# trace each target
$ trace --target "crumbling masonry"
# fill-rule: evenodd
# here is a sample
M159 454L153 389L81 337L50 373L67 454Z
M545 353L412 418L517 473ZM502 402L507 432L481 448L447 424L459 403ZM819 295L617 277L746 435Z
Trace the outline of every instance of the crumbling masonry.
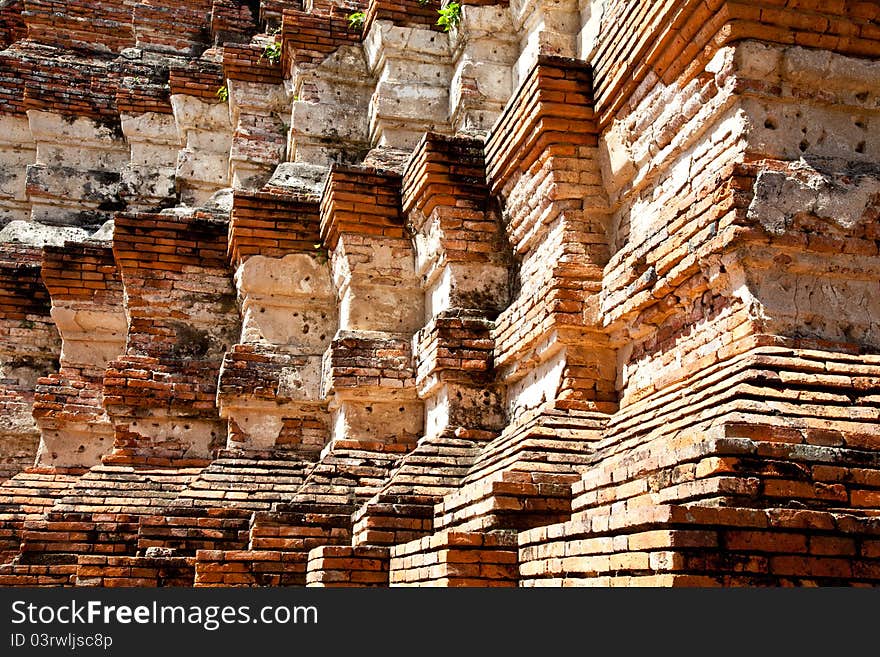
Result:
M1 0L0 10L0 440L0 586L488 586L873 585L880 578L880 0L463 0L460 20L447 32L437 24L437 0Z

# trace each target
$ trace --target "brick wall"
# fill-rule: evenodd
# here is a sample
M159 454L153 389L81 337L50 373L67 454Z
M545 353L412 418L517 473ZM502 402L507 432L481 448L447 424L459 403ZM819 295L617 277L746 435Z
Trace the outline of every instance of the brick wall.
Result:
M24 470L20 467L16 469L15 476L0 485L0 558L5 563L10 562L19 552L25 520L39 519L83 472L83 468L65 470L58 468L28 468Z
M238 265L249 256L258 254L268 257L281 257L286 254L296 252L312 253L319 251L320 237L318 232L319 216L316 201L280 193L235 191L229 237L229 249L232 262Z
M245 551L221 551L201 550L196 553L195 568L195 587L256 587L301 585L302 574L290 567L295 555L274 551L249 550Z
M119 119L116 104L116 90L118 79L118 69L97 58L80 60L74 67L59 57L64 52L46 45L34 48L19 58L16 65L24 85L21 110L26 111L32 109L69 116L87 117L105 124L117 131Z
M307 581L307 586L318 587L383 587L388 585L389 552L388 548L362 548L346 546L325 546L312 550L309 554Z
M356 8L347 13L336 8L329 15L325 14L308 13L294 9L285 8L283 14L282 29L281 34L285 59L281 65L286 69L291 62L299 66L319 63L341 46L360 42L361 34L349 25L348 14L355 12Z
M149 79L145 81L139 76L125 78L118 88L116 94L116 105L121 114L137 115L147 113L173 114L170 102L170 91L165 85L166 80L153 80Z
M337 166L333 167L321 204L321 234L324 244L331 250L335 248L340 233L347 231L362 235L401 239L405 236L399 195L400 177L392 173L364 168Z
M41 276L51 296L56 322L62 337L61 370L38 380L33 415L43 435L38 460L42 465L89 466L98 463L101 455L109 451L113 440L113 428L103 408L103 380L107 362L121 354L125 349L126 319L122 308L123 298L122 283L114 261L111 247L98 243L85 244L68 244L62 247L44 247Z
M132 14L133 30L137 46L149 51L164 53L184 54L196 56L200 55L209 44L210 38L207 27L209 23L212 9L212 0L190 0L185 3L176 3L165 0L151 0L150 2L134 4Z
M23 18L26 25L28 38L39 42L82 51L115 52L135 45L131 16L132 4L123 0L97 2L86 0L24 0Z
M77 568L76 563L66 563L62 564L6 564L0 565L0 586L15 587L48 587L71 586L75 584Z
M624 515L591 517L587 527L582 520L565 525L569 542L554 542L546 528L535 529L520 535L520 555L523 586L797 586L875 584L877 579L876 524L866 519L797 509L754 510L733 507L695 508L661 506L632 511Z
M0 452L5 471L10 474L34 463L39 435L31 415L36 381L40 377L57 368L57 360L60 349L58 334L49 314L50 308L49 295L40 276L40 250L32 247L6 244L0 253L0 359L0 408L0 432L4 437Z
M422 3L417 0L371 0L366 10L366 18L364 22L364 33L368 32L374 20L385 20L390 21L397 25L408 27L421 27L441 31L441 27L437 25L438 15L437 11L440 7L440 3L431 1Z
M204 509L193 509L180 506L167 509L161 514L141 517L139 525L137 547L141 554L156 548L170 550L177 555L194 555L197 550L244 549L248 541L248 531L251 513L243 510L218 508Z
M218 63L204 60L190 61L187 66L171 66L169 74L169 82L172 94L180 94L198 98L204 102L215 103L221 102L217 95L217 90L225 84L222 65Z
M877 34L870 22L877 17L877 8L868 3L853 6L837 3L782 7L773 2L719 1L712 4L683 0L665 5L638 6L622 1L610 3L599 52L594 59L597 83L597 97L602 123L628 99L650 70L668 83L681 75L692 75L704 66L714 48L723 44L751 38L771 42L826 49L861 57L877 57Z
M17 41L26 37L27 29L21 14L24 4L22 0L15 0L17 1L7 3L0 12L0 43L5 48Z
M590 68L582 63L556 58L540 58L514 97L487 142L487 172L492 190L505 200L506 234L516 256L520 259L517 296L495 323L496 368L512 367L529 349L547 337L547 324L555 327L558 343L572 346L565 355L564 373L547 396L556 395L558 407L613 411L616 400L613 359L606 337L599 335L588 309L601 287L602 268L608 257L605 234L607 205L595 160L598 137L593 117ZM516 414L518 406L535 402L510 398L507 406ZM551 350L545 349L545 360Z
M390 586L496 587L516 587L518 577L517 554L514 544L515 534L508 533L488 534L458 532L438 532L431 536L392 548L389 578Z
M217 376L222 356L239 329L231 280L226 264L226 236L229 223L223 218L195 213L188 216L138 214L117 216L113 252L126 290L130 322L126 354L109 365L105 375L105 405L117 428L115 459L135 458L159 465L181 459L186 462L204 462L213 447L220 446L225 435L218 419L215 400ZM145 410L168 419L175 428L178 418L182 427L170 429L166 438L150 437L150 426L138 426L138 418ZM202 313L193 313L194 304ZM181 433L196 443L188 443Z
M194 558L176 557L156 559L145 557L126 557L80 556L76 564L75 579L76 586L91 587L140 587L191 586L194 578Z
M266 84L279 84L282 80L282 69L279 63L273 63L264 54L266 46L241 44L237 45L228 44L223 48L223 71L226 78L236 80Z
M248 3L237 0L214 0L211 15L211 32L216 46L233 42L246 42L257 29L257 23L260 15Z
M223 0L164 1L21 0L0 9L1 238L0 286L0 585L271 586L874 585L880 578L876 515L880 512L878 235L880 80L876 2L709 1L469 4L457 29L443 34L431 2L257 3ZM113 217L112 246L82 241ZM262 53L272 38L282 43L283 61L273 65ZM364 27L348 26L353 11L367 12Z

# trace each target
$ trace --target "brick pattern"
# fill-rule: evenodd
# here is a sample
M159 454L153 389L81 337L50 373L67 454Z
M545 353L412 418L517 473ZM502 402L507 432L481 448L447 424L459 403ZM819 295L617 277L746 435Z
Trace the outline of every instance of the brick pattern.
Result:
M640 501L688 501L726 496L739 506L774 506L784 499L798 500L812 508L851 509L871 499L875 464L872 421L851 423L848 419L871 414L868 394L851 402L833 395L844 380L832 378L847 370L859 386L865 385L876 366L876 356L842 356L832 352L802 351L796 356L764 347L717 367L683 385L693 386L688 409L700 406L703 410L698 420L681 404L669 404L670 389L640 404L612 424L614 440L608 439L609 450L602 455L601 467L594 467L585 475L583 492L575 508L605 507L622 500L640 506ZM677 422L686 424L693 437L682 440L662 458L648 457L649 445ZM781 404L791 415L801 417L799 428L774 418L772 408ZM624 445L632 461L631 475L621 468L622 455L611 455ZM817 378L807 372L822 367L836 373ZM634 425L634 413L641 413L639 426ZM706 426L724 426L713 431ZM757 392L761 401L753 401Z
M15 341L25 339L33 346L32 353L37 354L46 349L42 348L38 345L57 346L57 334L49 316L50 302L49 295L40 276L41 251L37 248L12 244L4 244L0 256L0 311L2 318L0 325L0 342L9 350ZM43 358L51 359L52 355L46 354Z
M391 586L495 587L516 587L518 578L518 556L516 548L516 534L511 532L485 533L444 531L428 537L392 547L389 577Z
M124 78L116 92L116 105L120 114L137 115L148 113L172 114L173 110L170 101L170 90L166 85L167 79L163 80L143 79L139 76Z
M259 511L254 513L250 529L250 539L247 551L216 554L197 553L198 558L205 561L204 576L197 574L196 585L255 586L305 586L309 551L316 547L330 545L344 545L350 541L350 515L352 507L336 503L324 504L312 498L304 503L278 504L271 512ZM223 563L231 560L243 563L224 567ZM224 571L230 572L232 577L223 576ZM257 562L251 567L246 562Z
M462 379L478 386L490 386L493 364L493 351L494 343L491 337L492 322L480 317L467 316L462 313L450 312L436 316L418 333L417 366L417 384L422 385L430 376L438 376L444 379Z
M284 381L286 373L309 365L312 357L278 353L275 348L239 344L226 354L221 371L217 398L220 406L233 405L237 408L251 405L255 414L266 414L270 408L280 413L283 425L273 445L275 449L294 451L301 456L314 457L326 444L328 433L327 418L321 402L304 402L290 390L286 389ZM234 419L230 419L229 444L247 446L247 433L238 426Z
M568 409L560 410L544 405L521 415L516 422L512 422L495 438L486 445L472 465L466 477L467 483L494 477L505 471L536 472L552 477L580 472L588 466L596 444L602 437L607 418L604 414Z
M314 11L310 13L295 9L284 8L281 33L283 48L282 69L287 70L292 62L297 67L317 65L341 46L360 43L361 39L360 32L349 26L348 14L359 10L355 6L348 11L335 6L327 13Z
M416 447L402 458L380 491L353 513L353 545L394 545L411 541L428 535L433 531L434 505L445 496L457 489L482 447L495 434L458 428L427 439L422 439Z
M276 506L271 513L263 512L255 512L250 532L250 548L256 550L272 550L297 555L291 562L298 564L298 571L304 584L308 552L313 548L331 544L345 545L350 539L350 508L331 504L312 503L314 504L284 504Z
M2 457L0 457L0 482L6 481L27 468L32 466L34 462L34 456L38 449L38 443L39 437L33 433L4 436L4 445ZM0 404L5 418L26 417L28 406L19 393L7 389L0 396Z
M608 6L599 48L593 61L596 68L597 100L602 124L627 102L650 70L668 83L682 75L691 75L702 69L717 48L739 40L751 39L823 49L859 57L876 57L880 52L876 27L873 23L878 16L878 8L871 3L822 2L746 2L742 0L716 0L707 3L693 0L637 5L620 0Z
M23 10L24 4L23 0L15 0L6 4L0 11L0 44L4 49L15 42L25 38L27 33L27 28L21 14Z
M75 584L77 567L76 563L48 564L20 564L9 563L0 565L0 586L9 587L34 587L38 588L47 587L71 586Z
M486 479L469 484L446 496L435 507L434 527L438 530L451 529L466 531L490 531L498 529L515 529L520 530L535 526L543 526L567 520L571 511L571 483L576 476L507 472L495 479Z
M199 587L257 587L302 585L302 573L293 567L294 555L275 551L257 550L238 551L234 550L225 551L201 550L196 553L194 586Z
M34 464L39 436L32 417L36 379L58 369L57 358L61 348L58 333L51 319L49 295L40 276L40 249L5 243L0 253L0 369L0 435L3 439L0 449L0 460L7 477Z
M5 51L0 56L0 93L0 112L6 115L24 115L24 95L25 81L21 71L20 59Z
M216 406L216 383L222 356L238 329L238 317L234 310L234 293L226 263L226 237L229 222L216 216L194 213L188 216L137 214L117 214L114 242L114 255L125 285L130 322L126 354L109 364L104 379L105 405L117 428L113 462L142 461L151 465L204 465L208 455L186 456L190 446L172 436L154 441L148 438L149 424L139 429L139 413L146 409L169 414L182 422L202 420L218 427L209 444L219 442L221 436ZM200 318L191 313L192 304L199 304L208 312Z
M316 245L320 246L318 200L277 192L266 191L252 192L238 190L234 192L229 235L229 255L233 264L238 267L248 256L255 255L277 258L295 252L313 253L317 251Z
M222 64L203 59L188 62L187 66L171 66L169 72L169 82L172 95L181 94L198 98L204 102L215 103L221 102L217 95L217 90L225 84Z
M140 61L110 60L94 55L78 55L74 61L68 61L67 51L60 49L51 40L47 45L27 41L11 46L0 58L0 74L4 81L0 102L0 111L7 114L19 114L32 109L74 117L89 117L110 128L119 136L119 112L137 114L148 112L171 113L166 84L168 75L167 69L158 64Z
M24 80L24 93L22 99L22 110L37 110L69 116L88 117L105 124L118 132L119 117L116 105L116 92L119 70L100 59L81 59L74 68L59 57L62 51L46 46L38 46L18 58L16 64L19 68L19 76Z
M282 69L280 63L273 63L263 55L265 47L258 44L226 44L223 50L223 73L227 79L244 81L265 84L280 84L282 80Z
M30 40L84 53L117 53L126 48L136 47L155 52L182 55L198 55L207 46L205 25L210 23L212 4L209 0L191 0L181 5L154 0L148 3L120 1L98 3L87 0L26 0L22 5L20 15Z
M872 420L851 424L843 418L866 418L861 409L843 410L853 399L836 394L855 379L838 379L829 372L853 374L856 361L870 371L875 357L859 345L761 334L769 329L784 334L789 329L750 320L745 310L723 296L722 285L707 285L706 274L696 265L708 253L729 249L739 238L724 233L727 223L745 226L741 243L762 244L750 267L785 252L803 254L824 248L801 227L813 221L793 222L784 235L770 237L751 223L746 208L756 199L758 169L791 170L785 161L742 166L732 161L739 156L733 143L713 138L713 148L699 150L690 163L691 186L665 193L665 207L670 209L663 237L625 224L618 233L621 247L608 269L615 272L606 317L625 314L630 322L657 327L635 343L633 364L627 366L622 411L609 422L607 445L599 445L593 465L576 486L573 522L548 528L545 536L568 535L571 540L538 547L525 535L534 563L523 565L524 583L687 585L731 584L764 585L832 583L835 569L854 583L870 581L873 566L859 562L855 552L836 562L812 556L797 557L797 540L780 521L779 531L755 532L754 544L738 541L739 522L771 527L778 508L792 502L816 514L810 535L821 526L835 531L837 514L861 514L872 507ZM650 543L629 527L637 517L663 516L666 505L685 504L710 518L714 506L730 507L702 524L716 524L707 531L681 532L680 542L694 550L678 553L674 537ZM703 77L681 91L699 97L708 111L725 91ZM743 72L735 86L781 100L777 90ZM672 310L654 302L653 293L673 284L682 305ZM851 234L858 253L871 253L865 228L855 226ZM658 145L672 142L653 126L644 132ZM820 534L816 543L847 544L848 539ZM701 118L684 112L678 122L693 125ZM622 276L628 289L622 291L620 261L634 268ZM674 360L682 367L659 369L655 363ZM670 403L675 390L682 393L682 404ZM865 470L853 475L856 462L862 459ZM668 123L670 116L663 112L655 120ZM636 549L627 548L624 534L628 534ZM648 454L662 443L664 454ZM649 550L668 548L664 556ZM599 529L606 520L613 530ZM799 571L786 570L797 562ZM693 134L690 125L680 132ZM752 514L743 508L760 508Z
M553 326L561 342L571 344L557 407L610 412L616 408L613 358L606 341L586 320L588 301L601 289L602 269L608 258L605 231L607 206L596 161L598 134L592 109L590 68L579 61L541 56L506 109L486 143L487 172L493 192L505 199L506 230L508 239L521 260L518 295L495 323L496 367L509 366L547 335L549 326Z
M197 550L226 550L245 549L248 542L251 512L241 509L212 507L192 509L176 503L156 515L145 515L140 518L137 539L137 551L142 554L159 550L181 556L194 556Z
M310 551L309 556L306 586L335 588L346 587L388 587L388 572L390 560L389 548L375 547L325 546Z
M396 174L366 167L353 167L333 165L320 205L322 241L329 250L335 249L341 232L349 232L359 235L400 239L404 237L404 224L402 215L400 195L401 177Z
M98 306L118 306L122 300L122 282L114 261L112 249L103 243L97 242L86 242L82 243L67 243L63 246L45 246L42 251L41 278L53 301L81 302Z
M495 297L495 290L463 291L453 287L449 291L452 309L434 310L433 316L413 339L416 356L416 384L420 396L429 401L442 393L447 398L443 428L429 430L412 452L403 457L383 488L354 514L354 545L392 545L424 537L433 531L433 505L457 488L482 446L497 435L492 417L497 411L493 402L492 379L493 342L490 336L492 322L487 319L505 299ZM475 262L485 266L499 256L500 229L485 183L482 145L474 140L454 139L429 133L417 148L402 180L403 205L410 229L430 240L436 229L441 235L435 251L418 252L424 280L435 279L442 268L463 265L464 271Z
M183 353L187 348L176 341L174 330L169 328L178 316L171 302L159 304L150 296L161 292L163 298L185 297L201 293L204 302L224 306L233 294L226 267L226 235L229 223L221 217L197 212L187 216L142 213L117 215L113 251L128 295L131 320L129 352L172 357L184 357L198 354ZM191 349L198 352L199 347L192 344Z
M92 468L67 489L54 505L54 509L60 513L94 513L99 520L103 513L120 515L132 518L135 539L137 530L137 516L150 514L170 504L177 496L200 472L201 468L188 468L170 469L166 468L136 469L132 466L100 465Z
M440 213L447 222L444 233L449 232L448 239L454 243L445 245L447 255L452 261L463 257L468 248L492 242L498 232L497 219L485 216L493 202L487 188L483 145L480 140L465 138L453 138L435 133L427 133L408 162L403 181L403 209L409 218L416 209L425 217L430 217L436 208L455 208L455 212Z
M339 332L325 355L322 384L327 392L342 392L369 397L371 390L401 391L406 388L412 388L415 382L412 364L412 348L409 341L390 337L377 338L369 337L353 332ZM401 435L400 440L406 441Z
M333 307L328 276L322 294L320 279L322 275L317 200L303 195L290 193L279 189L254 193L235 193L229 236L229 257L240 268L238 282L243 314L246 318L241 339L225 356L220 376L218 399L224 417L229 417L229 445L251 450L257 448L247 427L250 418L272 415L280 426L268 445L265 438L257 438L260 449L272 449L291 457L314 459L327 442L329 431L325 402L321 399L318 382L303 381L303 373L319 368L321 353L332 336L327 323ZM293 273L303 279L265 288L265 274L254 278L247 274L252 265L272 268L305 267L309 273ZM276 314L287 318L291 312L303 317L302 327L281 337L264 328ZM269 280L286 281L289 273L269 273ZM252 255L262 256L256 263L247 263Z
M213 0L210 23L214 45L221 45L232 43L248 42L253 35L258 29L257 25L259 17L247 3L239 0Z
M387 20L399 26L410 27L419 27L442 32L443 28L437 25L438 15L437 11L440 7L440 1L430 0L423 4L417 0L371 0L368 5L363 28L364 34L368 33L374 20Z
M878 560L877 523L871 519L804 509L755 510L732 507L694 507L665 505L629 511L611 516L596 515L587 520L574 520L564 526L566 542L552 540L559 527L533 529L520 535L521 584L527 586L759 586L876 585L880 564Z
M483 62L464 32L453 45L367 43L385 57L375 88L327 58L378 36L377 19L424 36L437 29L435 4L372 2L261 3L259 11L236 0L124 3L87 0L21 0L0 9L0 109L11 126L46 128L60 114L73 131L95 129L80 145L59 132L57 145L35 130L42 159L74 147L82 165L28 164L25 191L34 219L95 226L137 195L135 154L160 158L187 204L219 183L253 186L284 157L283 122L271 112L291 113L291 164L361 161L363 135L415 145L412 153L376 147L362 165L334 165L321 195L294 194L282 187L234 191L230 219L217 209L117 215L112 250L94 245L35 248L3 245L0 262L0 585L160 586L875 585L880 582L877 317L873 294L878 274L876 103L877 3L762 0L607 1L595 36L545 24L522 43L540 54L509 52L519 85L485 141L417 132L444 119L429 115L434 105L470 113L481 75L506 75L499 61ZM126 313L130 320L125 353L104 368L101 354L73 349L82 335L64 312ZM100 424L114 444L89 469L52 462L51 431ZM193 119L171 109L170 96L181 93L213 103L226 79L230 84L231 142L222 105ZM281 25L282 65L263 61L260 28ZM543 54L590 38L590 63ZM271 106L287 71L298 96L292 108ZM97 184L78 200L58 180ZM364 30L348 28L348 13L367 11ZM173 191L146 195L147 202L173 203ZM398 110L417 91L426 103ZM175 139L185 132L187 145L178 158Z
M190 508L208 510L208 517L222 509L231 510L268 511L276 504L288 501L302 486L313 467L312 463L301 458L298 450L295 454L285 453L283 446L263 452L252 450L241 451L225 450L206 468L177 496L169 513L177 513Z
M147 3L134 3L132 21L137 47L153 52L197 56L203 52L207 45L206 25L210 25L210 16L212 8L212 0L189 0L184 4L172 2L168 0L151 0Z
M41 471L33 467L19 472L0 486L0 559L5 563L9 562L19 551L25 521L32 519L39 519L83 472L82 468L63 471L56 469Z
M413 232L430 235L435 231L439 233L439 252L434 255L437 262L423 268L425 278L431 278L435 270L446 264L455 264L461 267L482 267L480 274L490 279L495 276L503 279L510 264L509 252L497 202L491 195L486 179L486 163L483 143L477 139L447 137L436 133L427 133L411 157L402 179L402 207ZM492 320L508 302L507 291L496 286L454 291L453 307L484 312Z
M38 520L26 521L23 528L19 559L24 562L44 559L48 556L86 554L103 554L114 555L132 553L136 544L137 526L137 515L107 512L96 517L89 513L68 512L64 513L51 511Z
M333 443L331 449L322 456L293 498L293 502L299 504L336 504L342 506L350 505L354 507L370 498L378 489L396 463L412 446L408 444L345 440L338 440ZM348 510L349 517L353 508Z
M53 44L68 49L85 51L116 52L135 45L132 22L132 4L123 0L100 1L90 0L24 0L23 18L26 25L28 38L41 43Z
M573 157L575 145L592 146L598 145L598 133L593 110L592 76L590 66L584 62L558 57L540 56L509 103L486 143L486 156L487 174L494 192L500 191L516 171L527 171L543 154L545 149L552 146L565 147L560 154Z
M44 246L41 275L55 307L73 312L104 313L108 318L115 317L119 326L124 326L122 283L109 246L82 243L66 245L62 247ZM69 427L79 431L85 426L97 440L106 439L105 450L112 441L113 429L103 407L103 386L105 363L69 355L74 349L72 339L82 339L81 335L61 335L68 343L60 371L38 379L35 394L33 417L43 432L51 431L63 436ZM124 331L112 336L95 331L92 335L93 339L104 340L112 339L118 349L117 356L124 348L125 338Z
M197 552L196 585L229 586L305 585L310 550L327 545L344 545L351 542L351 514L357 504L374 494L397 458L404 452L405 447L398 445L369 445L338 441L316 466L305 480L291 503L276 505L271 512L258 511L253 515L247 552L219 553ZM226 568L221 564L235 560L236 565ZM232 573L230 578L224 572Z
M148 587L191 586L194 578L194 557L170 557L163 558L95 556L82 555L78 557L75 573L77 586L90 587Z
M140 518L160 512L198 473L198 469L135 469L131 467L98 465L92 468L55 494L52 509L35 518L25 520L21 533L20 559L24 562L41 559L48 555L134 555L137 548Z

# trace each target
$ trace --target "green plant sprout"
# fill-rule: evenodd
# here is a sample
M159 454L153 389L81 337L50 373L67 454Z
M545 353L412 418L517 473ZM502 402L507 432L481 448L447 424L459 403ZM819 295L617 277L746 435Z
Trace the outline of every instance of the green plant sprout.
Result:
M445 32L449 32L459 24L461 20L462 10L462 5L457 2L451 2L444 7L438 10L439 18L436 24L444 29Z
M270 63L275 64L280 61L282 54L282 44L275 41L273 41L266 44L262 53L259 59L267 59Z
M349 27L355 29L360 29L363 25L365 21L366 17L366 13L361 11L353 13L348 16L349 23Z
M228 89L227 85L223 85L217 89L216 94L217 98L218 98L223 102L228 102Z

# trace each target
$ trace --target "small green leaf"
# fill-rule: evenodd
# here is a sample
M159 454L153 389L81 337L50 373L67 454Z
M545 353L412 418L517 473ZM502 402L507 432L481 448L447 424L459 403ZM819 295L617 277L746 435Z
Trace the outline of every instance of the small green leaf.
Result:
M354 12L348 16L349 23L349 27L353 29L358 29L362 28L366 18L365 12Z
M439 18L436 24L439 26L443 27L445 32L449 32L460 23L462 11L462 5L457 2L450 2L444 7L438 10Z
M275 64L279 62L282 56L282 44L275 41L273 41L266 44L263 52L260 57L260 59L267 59L270 63Z

